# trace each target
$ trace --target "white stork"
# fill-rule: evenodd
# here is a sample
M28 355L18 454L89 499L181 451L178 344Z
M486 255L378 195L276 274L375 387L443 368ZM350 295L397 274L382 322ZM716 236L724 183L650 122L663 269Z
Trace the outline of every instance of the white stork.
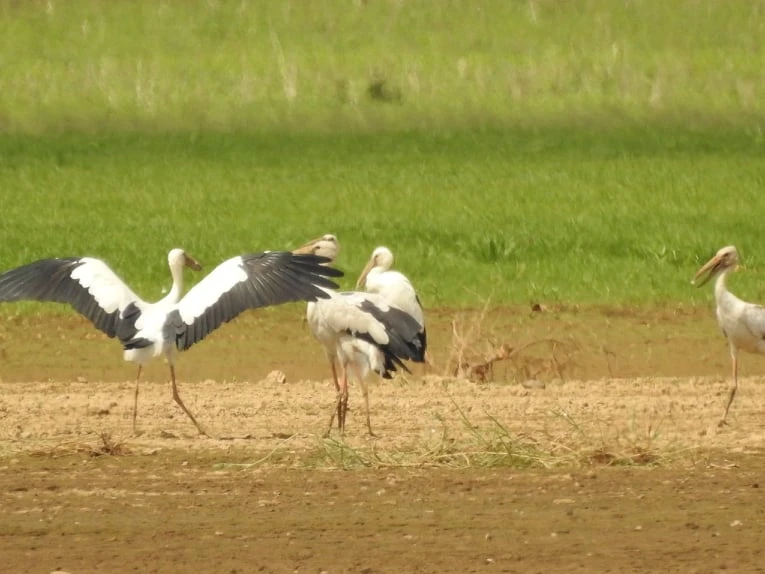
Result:
M735 246L727 246L722 248L706 263L697 272L692 282L700 287L716 276L714 291L716 302L716 314L719 325L728 341L732 362L732 371L733 383L720 425L726 424L727 415L737 390L737 356L739 350L755 353L765 354L765 307L743 301L728 291L726 287L726 279L729 272L736 269L738 262L738 254Z
M423 352L426 352L427 342L424 314L420 299L409 279L402 273L392 269L394 257L390 249L384 246L380 246L374 249L371 257L357 280L356 289L358 289L363 285L367 292L378 294L390 304L403 310L417 320L421 328L419 334Z
M348 401L348 369L352 368L361 386L365 404L366 423L370 435L374 436L370 419L368 391L365 379L370 371L374 371L384 378L392 378L392 374L397 368L408 369L402 360L410 360L421 363L424 359L424 349L420 336L420 323L406 312L391 305L377 294L360 292L341 292L327 291L331 297L308 303L307 321L314 337L322 344L330 364L337 394L336 410L339 430L344 433ZM339 244L335 236L327 234L296 249L295 253L312 253L334 261L339 251ZM327 432L331 429L335 415L334 411ZM340 378L335 366L340 361Z
M174 365L175 352L188 349L222 324L231 320L245 310L301 300L311 301L328 296L324 289L338 286L327 278L343 276L342 272L322 265L327 259L310 255L299 255L288 252L266 252L237 256L223 262L181 298L183 266L201 269L200 264L180 249L172 249L167 256L174 285L166 297L154 303L148 303L139 298L102 260L88 257L43 259L8 271L0 276L0 302L30 300L68 303L108 336L118 338L124 349L124 359L138 364L133 417L134 431L137 406L138 382L142 367L154 357L164 354L169 364L174 399L195 425L200 434L206 434L181 399L177 389Z

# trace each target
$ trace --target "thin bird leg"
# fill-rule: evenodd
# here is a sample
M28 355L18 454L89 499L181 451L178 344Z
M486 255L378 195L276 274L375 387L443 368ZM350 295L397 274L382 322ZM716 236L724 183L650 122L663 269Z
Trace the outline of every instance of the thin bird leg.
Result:
M430 369L434 368L434 364L432 360L431 361L430 353L426 350L424 353L425 371L429 373Z
M133 433L135 436L136 432L137 407L138 400L139 390L139 381L142 370L142 365L139 364L136 378L136 382L134 394L133 424Z
M340 391L338 397L338 424L342 434L344 434L348 403L348 384L347 367L343 366L342 376L340 386Z
M732 353L732 367L733 385L731 389L728 401L725 408L724 414L718 426L722 426L728 424L726 419L728 414L729 409L734 399L737 389L737 355Z
M207 434L203 428L201 427L192 414L187 408L183 402L179 394L176 382L175 372L174 365L170 364L171 380L172 383L173 397L176 403L178 404L191 420L196 427L200 435L207 436Z
M333 410L325 437L329 437L335 417L336 413L338 417L338 421L340 421L340 386L338 379L336 364L336 355L329 358L331 366L333 379L336 391L336 410Z
M368 390L368 386L358 366L359 365L355 365L354 370L360 384L365 404L365 410L366 422L368 430L370 436L374 437L378 436L372 431L370 416L369 397Z

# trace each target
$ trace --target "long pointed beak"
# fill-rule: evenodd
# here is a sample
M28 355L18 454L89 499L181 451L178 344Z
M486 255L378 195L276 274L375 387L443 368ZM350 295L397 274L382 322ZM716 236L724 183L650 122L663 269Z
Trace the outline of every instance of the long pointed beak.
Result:
M364 268L356 283L355 289L359 289L366 279L367 276L374 266L374 259L370 259Z
M293 254L311 254L315 244L323 239L323 236L316 238L309 241L297 248L292 251Z
M705 284L715 275L718 270L722 260L719 256L715 256L703 265L696 273L691 283L699 287L703 286ZM707 274L700 282L699 278L707 272Z
M313 249L313 245L310 243L308 243L297 248L292 251L293 254L311 254Z
M190 256L191 255L185 254L185 265L195 271L202 271L202 266L197 260Z

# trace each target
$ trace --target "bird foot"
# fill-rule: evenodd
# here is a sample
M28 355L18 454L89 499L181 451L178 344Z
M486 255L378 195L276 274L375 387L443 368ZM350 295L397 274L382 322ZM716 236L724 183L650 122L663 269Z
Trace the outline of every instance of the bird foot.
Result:
M728 426L729 426L729 424L726 419L721 419L718 423L718 428L722 428Z
M331 438L331 435L333 428L331 425L325 432L322 436L326 439ZM344 427L342 428L338 428L338 432L341 439L344 437Z

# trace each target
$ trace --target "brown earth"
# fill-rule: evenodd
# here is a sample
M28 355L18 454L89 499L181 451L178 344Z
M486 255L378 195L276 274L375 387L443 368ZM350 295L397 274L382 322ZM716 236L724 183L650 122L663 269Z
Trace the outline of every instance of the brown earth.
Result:
M141 388L137 435L132 434L133 366L122 362L118 346L75 316L5 317L0 332L0 572L293 572L755 572L765 570L762 484L765 468L764 359L745 355L741 362L742 383L727 428L716 427L728 390L729 356L709 310L684 307L657 309L606 308L494 309L481 318L479 312L430 311L429 338L434 366L391 381L370 380L372 419L378 438L366 436L360 390L352 387L347 435L323 438L334 399L326 359L301 322L302 310L294 307L242 316L178 359L181 394L212 437L202 439L172 400L161 361L148 368ZM489 356L505 342L517 351L495 365L491 381L477 382L452 377L460 346L469 364Z

